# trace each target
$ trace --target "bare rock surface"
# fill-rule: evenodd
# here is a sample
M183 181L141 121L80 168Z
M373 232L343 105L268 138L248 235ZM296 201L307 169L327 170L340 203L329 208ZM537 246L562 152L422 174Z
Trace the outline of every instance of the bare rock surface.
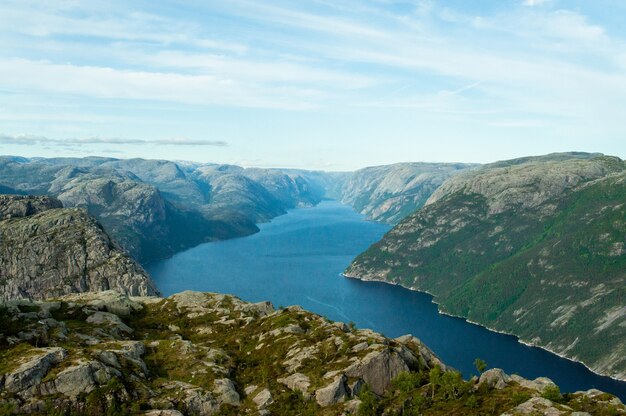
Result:
M542 400L530 401L521 407L512 405L515 394L537 398L544 392L533 389L543 380L530 381L508 376L496 368L483 374L482 385L475 380L465 381L416 338L408 335L394 340L368 329L346 328L296 306L274 310L267 303L251 304L229 295L188 291L168 297L133 297L113 291L70 294L48 301L13 301L0 303L0 312L4 325L0 325L0 409L10 408L17 414L48 414L52 411L83 415L115 413L160 415L271 414L310 414L339 415L360 413L360 406L377 406L378 413L390 414L404 407L407 411L427 413L432 407L452 414L475 395L479 412L489 414L490 405L508 412L559 411L626 412L618 398L595 390L563 396L567 403L551 404ZM420 396L420 402L406 399Z
M39 299L71 293L112 289L132 295L154 295L158 292L147 273L112 241L97 221L82 210L60 208L58 201L45 197L3 196L0 200L0 211L5 210L11 218L0 219L0 300L25 298ZM16 215L18 211L25 215Z

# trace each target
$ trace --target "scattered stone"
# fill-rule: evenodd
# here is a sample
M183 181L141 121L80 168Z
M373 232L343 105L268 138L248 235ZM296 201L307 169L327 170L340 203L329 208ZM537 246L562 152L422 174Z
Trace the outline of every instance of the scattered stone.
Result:
M252 312L257 314L262 317L270 314L275 311L274 307L270 301L264 301L266 302L261 302L248 304L244 305L241 310L245 312Z
M559 416L567 414L568 412L558 409L553 402L547 399L539 397L534 397L519 405L513 409L501 415L504 416L529 415Z
M267 389L264 389L260 392L253 398L253 402L257 405L257 408L261 409L265 409L274 402L270 391L266 388Z
M218 379L214 381L214 387L213 391L216 396L219 403L223 403L235 406L239 406L240 402L240 397L236 390L234 385L232 381L226 377L222 379Z
M98 311L87 317L86 322L97 325L102 325L100 324L108 325L114 328L115 332L118 333L122 332L128 334L134 331L129 327L122 321L118 315L108 312L102 312Z
M143 414L146 416L185 416L180 412L176 410L150 410L146 412Z
M311 384L309 377L301 373L296 373L284 378L278 378L277 381L278 382L285 385L292 390L301 392L306 399L310 398L311 396L308 390Z
M516 382L522 387L537 391L537 392L542 393L546 387L554 387L557 385L553 381L548 378L544 377L539 377L533 380L528 380L524 378L517 375L511 375L511 380Z
M343 322L335 322L334 321L333 326L339 329L343 332L346 333L350 332L350 329L348 325Z
M494 368L486 371L482 373L476 386L477 388L485 384L488 388L494 388L499 390L505 388L512 379L502 370L498 368Z
M345 384L347 380L346 376L342 374L340 377L327 386L317 390L315 394L316 400L320 406L324 407L345 401L348 396Z
M353 346L351 350L353 351L351 352L357 353L362 351L368 348L369 344L366 342L362 342Z

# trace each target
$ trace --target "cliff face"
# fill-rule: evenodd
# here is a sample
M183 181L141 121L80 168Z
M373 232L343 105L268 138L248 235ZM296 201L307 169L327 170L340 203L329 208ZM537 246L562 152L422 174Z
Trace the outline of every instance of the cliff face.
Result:
M518 336L523 340L583 362L598 373L626 380L626 311L623 301L626 291L626 166L621 159L587 154L558 154L496 163L455 177L443 184L430 198L424 207L405 219L351 264L345 275L368 280L382 280L430 292L434 295L442 310Z
M238 166L174 162L160 160L93 158L30 159L0 156L0 189L10 193L50 194L61 200L65 206L86 208L127 251L142 263L148 263L201 243L248 235L259 230L255 224L285 213L287 209L317 204L321 199L324 191L318 180L304 172L286 172L270 169L244 169Z
M112 289L134 295L153 295L158 293L147 273L118 247L109 237L95 219L80 209L63 209L60 201L47 197L30 197L2 195L0 199L0 300L20 298L40 299L69 293Z
M269 302L250 304L231 296L207 293L185 292L165 298L130 298L115 292L101 292L69 295L44 302L17 301L0 304L0 359L0 409L21 414L69 413L79 415L114 414L178 415L205 415L278 414L282 415L415 414L546 414L565 415L584 410L593 414L625 414L625 408L616 397L594 390L561 396L556 386L548 379L527 380L492 369L469 381L464 381L458 373L448 368L419 340L409 335L392 340L370 330L359 330L342 323L334 323L296 306L275 310Z
M473 166L468 164L422 163L400 163L397 164L365 168L343 176L343 183L338 191L342 202L351 205L357 211L376 221L386 222L392 224L398 223L402 218L423 206L434 191L447 179Z

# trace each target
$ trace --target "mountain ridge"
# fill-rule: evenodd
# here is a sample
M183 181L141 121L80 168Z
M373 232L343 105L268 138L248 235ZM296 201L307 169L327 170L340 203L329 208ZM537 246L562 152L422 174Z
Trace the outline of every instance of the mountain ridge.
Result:
M344 274L351 277L391 282L433 294L443 312L466 318L481 325L518 336L524 342L546 348L559 354L582 362L596 372L623 380L626 376L626 364L618 352L626 350L626 335L621 324L626 313L622 311L626 265L625 234L626 165L619 158L591 155L585 158L558 160L532 160L514 164L513 168L501 165L489 166L454 177L435 193L424 207L408 217L368 250L357 257Z

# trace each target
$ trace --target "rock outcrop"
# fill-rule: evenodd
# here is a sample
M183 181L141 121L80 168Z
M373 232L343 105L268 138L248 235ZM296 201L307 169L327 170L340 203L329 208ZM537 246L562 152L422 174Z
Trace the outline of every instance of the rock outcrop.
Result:
M0 303L0 408L18 414L48 414L52 411L84 415L105 414L191 415L234 414L316 414L339 415L373 411L377 414L392 414L400 410L426 412L431 408L450 414L466 409L482 414L507 411L516 414L527 408L551 407L576 411L625 413L624 406L613 396L597 391L579 392L555 403L545 398L544 384L509 376L495 369L484 374L497 374L498 383L465 381L452 369L442 369L436 356L414 337L406 336L392 340L370 330L347 329L298 307L274 310L267 303L249 304L231 296L210 293L184 292L165 299L156 297L132 297L113 291L73 294L46 301L13 301ZM287 360L305 349L308 356L293 369ZM521 408L517 396L530 401ZM353 348L364 343L366 348Z
M96 220L80 209L64 209L58 200L46 197L0 196L0 283L0 300L25 298L39 299L71 293L112 289L132 295L153 295L158 293L150 278L143 269L113 242Z
M449 179L431 196L423 208L410 215L352 263L344 274L361 279L387 281L433 294L442 310L492 328L519 336L522 340L582 362L598 373L626 380L626 309L623 302L626 290L626 164L618 158L594 154L567 153L500 162L464 172Z
M44 211L63 207L62 203L57 199L49 197L43 197L35 198L27 196L9 195L0 195L0 220L25 217L37 214Z

